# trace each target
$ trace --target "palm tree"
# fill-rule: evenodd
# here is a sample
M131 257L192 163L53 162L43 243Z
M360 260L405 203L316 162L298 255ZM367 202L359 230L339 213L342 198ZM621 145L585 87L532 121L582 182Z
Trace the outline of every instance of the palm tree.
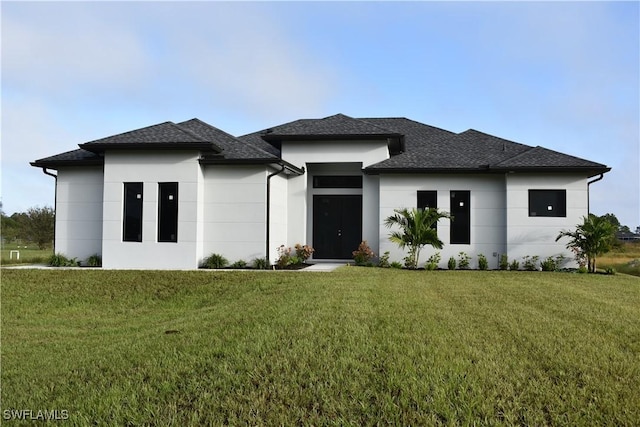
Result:
M615 228L607 219L591 214L583 218L583 223L577 225L575 231L570 231L562 230L555 240L557 241L564 237L571 238L566 247L573 250L580 257L586 257L588 264L588 271L592 273L596 273L596 258L610 250L614 242L615 236Z
M400 248L409 247L409 253L406 259L406 266L413 269L417 268L421 249L426 245L430 245L437 249L442 249L444 243L438 238L437 229L433 226L442 218L450 218L448 213L431 208L425 209L413 209L409 210L405 208L394 210L395 214L386 218L385 225L388 229L395 225L399 226L401 230L390 233L390 241L398 244Z

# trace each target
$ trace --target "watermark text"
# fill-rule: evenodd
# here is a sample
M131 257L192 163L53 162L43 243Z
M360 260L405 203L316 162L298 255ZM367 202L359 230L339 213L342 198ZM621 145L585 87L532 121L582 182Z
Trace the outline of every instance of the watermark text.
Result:
M69 420L69 411L65 409L60 410L56 409L47 410L19 409L6 409L2 411L2 418L7 421L12 420L41 421L52 421Z

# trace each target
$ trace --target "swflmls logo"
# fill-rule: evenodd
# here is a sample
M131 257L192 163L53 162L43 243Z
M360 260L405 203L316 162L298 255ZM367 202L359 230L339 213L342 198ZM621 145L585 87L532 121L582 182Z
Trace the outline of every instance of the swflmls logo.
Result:
M44 421L65 420L69 419L69 415L68 410L42 410L20 409L4 409L2 415L4 420L25 420Z

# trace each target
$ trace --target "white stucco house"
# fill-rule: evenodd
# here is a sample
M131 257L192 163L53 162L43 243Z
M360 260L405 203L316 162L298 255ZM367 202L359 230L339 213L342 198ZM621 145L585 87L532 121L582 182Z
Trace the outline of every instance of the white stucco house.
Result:
M406 254L388 240L389 231L383 222L396 208L435 207L453 214L454 220L441 220L436 227L444 244L441 267L446 267L447 259L463 251L475 259L480 252L488 258L490 268L496 268L500 254L506 253L511 260L534 254L541 258L563 254L571 259L563 243L554 241L560 230L572 228L588 213L589 186L610 170L607 166L543 148L524 145L472 130L455 133L403 118L353 118L340 114L321 119L303 119L239 137L235 137L197 119L177 123L167 122L81 144L78 149L34 161L30 164L55 177L55 251L81 260L99 253L105 268L150 269L196 269L206 256L216 252L233 261L268 257L274 263L278 245L311 244L315 249L313 260L347 260L363 239L378 255L390 250L391 260L401 261ZM426 247L422 261L433 251Z

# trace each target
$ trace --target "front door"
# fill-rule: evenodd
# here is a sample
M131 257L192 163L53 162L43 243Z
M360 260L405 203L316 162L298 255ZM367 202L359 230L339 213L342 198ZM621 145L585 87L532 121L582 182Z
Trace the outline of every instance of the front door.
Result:
M362 195L313 195L313 235L314 259L351 259L353 251L357 249L362 239Z

